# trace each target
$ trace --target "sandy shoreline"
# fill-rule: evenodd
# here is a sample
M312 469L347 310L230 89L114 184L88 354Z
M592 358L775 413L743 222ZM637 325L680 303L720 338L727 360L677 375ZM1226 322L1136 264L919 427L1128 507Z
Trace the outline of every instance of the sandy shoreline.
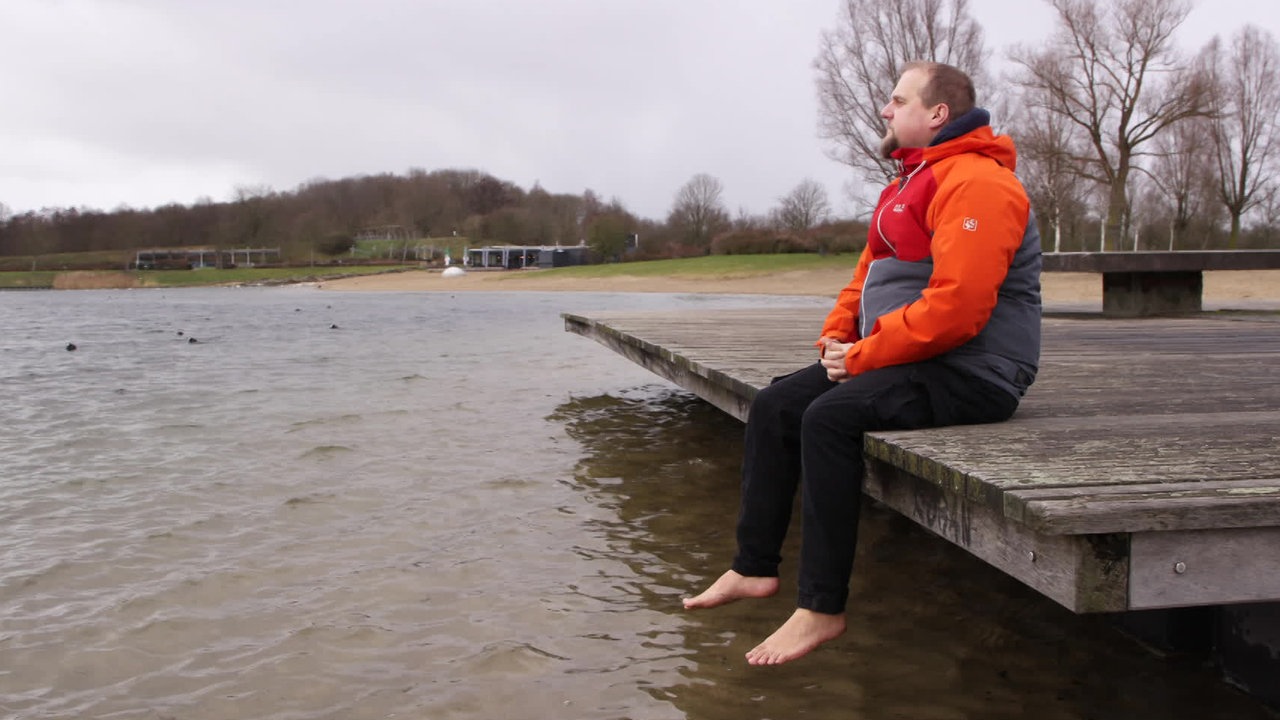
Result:
M569 278L537 271L472 271L461 277L443 277L440 271L426 270L328 280L318 285L323 289L337 291L396 291L453 292L458 291L635 292L739 294L808 295L834 298L850 277L852 266L848 269L792 271L747 277L656 276L650 277ZM1206 308L1280 309L1280 270L1257 271L1209 271L1204 274L1204 302ZM1088 273L1046 273L1041 277L1046 306L1074 307L1101 303L1101 280L1099 275Z

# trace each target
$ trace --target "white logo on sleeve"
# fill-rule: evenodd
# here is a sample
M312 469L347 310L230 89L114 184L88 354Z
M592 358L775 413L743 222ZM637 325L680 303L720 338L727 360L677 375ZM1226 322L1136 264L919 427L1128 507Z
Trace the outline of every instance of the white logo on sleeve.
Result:
M964 230L972 232L976 231L978 227L978 223L977 219L973 218L964 218L962 226Z

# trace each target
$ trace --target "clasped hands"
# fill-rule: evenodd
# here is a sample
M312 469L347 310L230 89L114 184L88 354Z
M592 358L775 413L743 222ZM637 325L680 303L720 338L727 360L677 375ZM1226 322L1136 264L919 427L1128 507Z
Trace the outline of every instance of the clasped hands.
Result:
M829 337L825 337L820 340L822 351L821 363L827 371L828 379L833 382L843 382L851 378L846 366L846 357L849 349L853 347L853 343L844 343Z

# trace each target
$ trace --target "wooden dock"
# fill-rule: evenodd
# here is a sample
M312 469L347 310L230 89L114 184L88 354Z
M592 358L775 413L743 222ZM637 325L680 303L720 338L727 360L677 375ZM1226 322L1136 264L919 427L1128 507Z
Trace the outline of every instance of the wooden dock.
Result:
M1002 424L868 434L866 493L1077 613L1280 601L1280 313L1163 318L1045 317L1041 373L1013 420ZM596 340L742 420L756 392L774 377L817 360L813 345L824 313L807 308L795 309L565 315L566 329Z

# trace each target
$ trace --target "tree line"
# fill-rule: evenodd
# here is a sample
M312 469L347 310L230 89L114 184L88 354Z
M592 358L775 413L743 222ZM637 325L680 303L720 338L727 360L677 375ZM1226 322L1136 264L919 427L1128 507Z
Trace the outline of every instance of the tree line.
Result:
M826 191L813 180L804 180L767 217L729 216L722 201L723 185L709 174L696 174L674 197L671 211L664 220L650 220L633 215L617 198L607 201L589 189L580 194L554 194L536 185L528 190L479 170L412 170L404 175L390 174L310 181L289 192L277 192L266 186L238 186L229 202L206 200L189 205L171 204L152 209L97 210L60 207L12 215L0 207L0 256L34 256L92 251L130 251L141 248L204 246L216 248L278 247L288 263L344 256L360 236L379 232L407 241L438 237L439 249L463 243L513 245L590 245L598 259L669 257L711 253L857 249L866 226L831 220Z
M832 158L848 166L863 189L852 191L864 208L897 170L877 150L885 127L878 113L904 62L920 59L950 63L970 72L1000 131L1011 134L1019 147L1018 174L1032 199L1047 250L1094 250L1276 247L1280 238L1280 54L1275 37L1247 24L1228 41L1216 38L1193 54L1182 53L1173 38L1191 10L1188 0L1044 0L1055 10L1055 26L1047 41L1011 46L1002 73L994 74L981 27L971 15L968 0L843 0L834 28L823 33L814 63L821 134ZM617 197L606 202L597 193L555 194L536 185L528 190L479 170L411 170L407 173L313 180L285 193L263 186L238 186L229 201L109 211L60 207L15 214L0 204L0 255L25 255L175 246L279 247L290 262L343 254L368 227L394 227L415 238L465 237L472 243L522 245L589 244L598 260L741 252L852 251L862 246L865 224L833 216L825 187L804 178L765 215L729 214L719 178L700 172L677 190L665 219L638 218Z

